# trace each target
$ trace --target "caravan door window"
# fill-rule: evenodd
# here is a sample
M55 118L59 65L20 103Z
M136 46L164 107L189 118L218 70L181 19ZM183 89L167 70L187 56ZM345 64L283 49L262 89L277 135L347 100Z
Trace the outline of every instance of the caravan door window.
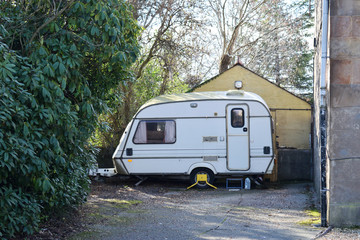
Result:
M236 128L240 128L244 126L244 110L241 108L235 108L231 110L231 123L232 127Z
M143 120L139 122L133 141L136 144L168 144L175 143L176 139L176 134L175 121L171 120Z

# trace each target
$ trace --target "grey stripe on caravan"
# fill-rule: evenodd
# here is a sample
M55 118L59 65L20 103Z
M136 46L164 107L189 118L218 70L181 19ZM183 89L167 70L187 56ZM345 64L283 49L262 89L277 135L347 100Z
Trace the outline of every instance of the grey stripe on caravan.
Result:
M216 116L218 117L212 116L208 116L204 117L171 117L153 118L135 118L133 119L140 120L168 120L185 119L224 119L227 117L223 116ZM249 115L249 118L269 118L270 116L261 115L257 116L253 116Z
M206 117L170 117L154 118L137 118L137 117L133 119L142 120L168 120L185 119L214 119L212 118L217 119L217 118L220 119L225 119L225 116L216 116L218 117L213 116L210 116Z
M160 159L195 159L200 158L198 159L203 159L203 156L189 157L180 157L182 156L178 157L136 157L132 158L131 156L127 156L125 159L125 157L121 158L114 158L117 159L123 160L130 159L151 159L155 160ZM225 156L218 156L218 158L228 158Z

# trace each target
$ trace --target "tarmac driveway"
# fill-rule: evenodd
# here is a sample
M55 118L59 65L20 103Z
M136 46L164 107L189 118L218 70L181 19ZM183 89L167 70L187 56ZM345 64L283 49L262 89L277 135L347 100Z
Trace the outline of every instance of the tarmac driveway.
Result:
M132 182L116 181L112 183L94 183L92 193L84 210L86 214L86 230L76 234L70 239L125 239L129 240L138 239L258 239L312 239L322 230L308 225L299 224L312 218L304 211L313 206L313 194L310 184L293 184L277 186L266 189L257 189L234 191L229 191L220 182L217 190L210 189L204 190L186 189L188 183L175 181L166 182L162 181L148 181L135 188Z

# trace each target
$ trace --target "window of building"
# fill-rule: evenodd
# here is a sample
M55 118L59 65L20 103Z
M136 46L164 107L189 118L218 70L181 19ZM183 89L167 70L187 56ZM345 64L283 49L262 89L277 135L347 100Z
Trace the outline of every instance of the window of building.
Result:
M240 108L234 108L236 109L232 109L231 114L231 123L232 127L236 128L240 128L244 126L244 110Z
M171 120L144 120L139 122L133 141L136 144L168 144L175 143L176 139L175 121Z

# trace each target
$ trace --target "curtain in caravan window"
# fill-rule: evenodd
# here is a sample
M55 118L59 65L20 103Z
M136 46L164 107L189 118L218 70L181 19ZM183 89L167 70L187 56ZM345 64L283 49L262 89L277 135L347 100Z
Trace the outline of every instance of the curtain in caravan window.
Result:
M174 143L176 139L175 128L175 122L173 121L166 121L165 124L165 143Z
M137 130L134 137L134 143L147 143L147 139L146 126L146 121L140 121L139 126L138 124Z

